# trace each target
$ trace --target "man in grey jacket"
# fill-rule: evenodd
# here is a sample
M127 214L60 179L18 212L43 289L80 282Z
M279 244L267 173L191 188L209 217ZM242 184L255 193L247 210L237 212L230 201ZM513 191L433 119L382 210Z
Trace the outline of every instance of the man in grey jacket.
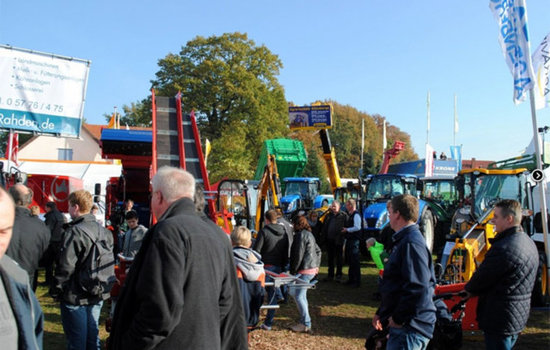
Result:
M133 210L129 210L125 216L126 222L129 228L124 235L124 241L122 251L122 255L126 258L134 258L141 246L142 242L147 230L143 225L139 224L137 212Z

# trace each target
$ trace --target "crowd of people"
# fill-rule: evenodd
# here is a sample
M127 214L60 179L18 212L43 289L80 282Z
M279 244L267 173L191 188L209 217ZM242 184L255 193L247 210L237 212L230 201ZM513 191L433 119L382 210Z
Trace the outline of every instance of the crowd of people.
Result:
M278 304L292 297L298 309L299 321L289 329L304 334L312 330L307 291L316 281L321 263L321 245L327 251L328 272L322 283L341 282L353 288L361 287L360 245L365 244L381 274L376 291L381 304L372 318L373 329L388 331L386 349L426 349L436 326L436 308L433 299L436 282L432 257L416 224L418 216L418 199L409 195L399 195L386 202L392 231L391 244L385 246L372 237L366 240L362 233L362 217L353 198L347 199L344 211L341 203L334 199L321 223L318 215L296 216L290 223L277 208L266 211L264 224L255 237L248 228L237 225L229 237L202 213L204 198L192 175L183 169L163 167L152 178L151 211L157 221L149 230L141 224L131 201L127 201L122 213L124 224L116 236L118 252L112 235L93 214L93 196L86 190L73 191L68 197L70 222L66 221L53 202L47 204L44 222L31 213L32 190L21 184L13 185L8 192L0 188L0 319L0 340L3 349L42 349L44 316L35 295L38 266L45 267L45 280L51 296L59 302L62 323L68 349L100 349L99 316L114 280L115 255L133 260L115 306L107 345L107 349L176 349L182 346L193 349L248 349L247 329L259 325L261 305L270 305L260 328L267 332L272 329ZM526 324L530 308L530 298L538 265L538 256L535 245L521 229L521 205L513 200L502 200L495 206L493 222L498 233L489 252L465 287L465 298L479 297L477 315L487 349L511 349ZM291 277L291 283L281 284L274 283L281 276ZM347 281L343 281L343 262L349 265Z

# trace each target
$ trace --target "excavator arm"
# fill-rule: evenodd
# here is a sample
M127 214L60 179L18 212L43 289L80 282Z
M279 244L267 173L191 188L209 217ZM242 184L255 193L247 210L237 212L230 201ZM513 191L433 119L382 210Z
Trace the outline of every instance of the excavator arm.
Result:
M261 179L258 188L257 206L255 228L258 232L262 224L266 208L275 208L279 206L279 198L281 198L280 182L274 155L268 155L266 165Z
M336 159L334 148L331 144L329 134L327 129L320 129L319 133L321 140L323 155L327 169L329 180L331 185L332 193L335 193L336 189L342 187L340 175Z

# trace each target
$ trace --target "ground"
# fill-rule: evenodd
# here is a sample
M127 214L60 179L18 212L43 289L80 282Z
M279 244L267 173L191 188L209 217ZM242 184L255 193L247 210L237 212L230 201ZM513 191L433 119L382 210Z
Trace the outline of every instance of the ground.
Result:
M286 304L282 304L276 315L272 331L254 330L249 335L250 349L255 350L313 349L317 350L332 349L364 349L365 336L369 329L372 318L379 302L371 296L375 290L378 276L373 263L365 259L362 262L362 286L354 289L335 282L319 282L316 288L308 291L308 297L312 322L312 334L296 334L287 329L299 319L296 306L292 300ZM527 327L519 339L515 349L526 349L533 350L550 348L550 309L532 310ZM37 293L45 314L44 349L52 350L65 349L65 341L59 313L59 308L48 295L45 287L40 286ZM484 349L481 334L466 335L462 349ZM104 320L109 307L107 302L103 309L101 323L101 337L104 341L108 335L104 330ZM320 281L326 276L326 266L322 266L319 276Z

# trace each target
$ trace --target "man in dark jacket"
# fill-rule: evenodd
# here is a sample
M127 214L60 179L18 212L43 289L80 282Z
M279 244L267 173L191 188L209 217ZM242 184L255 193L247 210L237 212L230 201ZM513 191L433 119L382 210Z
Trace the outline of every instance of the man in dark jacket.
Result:
M39 303L31 289L27 272L21 268L18 264L5 254L11 239L13 230L15 207L11 197L0 187L0 234L0 325L2 344L1 349L30 349L37 350L42 349L43 329L43 313Z
M22 184L17 184L9 188L9 192L16 204L15 219L13 230L13 234L10 245L6 253L9 256L28 272L30 281L33 286L33 291L36 290L36 276L39 265L39 261L47 250L50 238L50 231L42 221L36 217L32 216L28 207L32 203L33 192L29 188Z
M426 349L429 341L432 337L436 318L436 310L432 298L434 294L435 280L431 255L426 245L425 241L416 224L419 212L418 200L413 196L407 194L394 197L387 204L387 208L391 227L396 233L392 236L395 244L387 262L385 266L384 275L380 285L381 304L373 319L372 324L375 329L381 330L385 327L389 327L388 349Z
M362 226L361 228L362 221L361 214L357 211L355 199L349 198L346 203L346 207L348 214L348 218L342 232L346 240L345 248L346 254L346 259L349 266L348 279L346 284L356 288L360 286L361 281L360 262L360 247L359 247L362 236Z
M204 220L197 214L193 200L196 180L185 170L169 167L161 167L153 178L151 208L158 221L145 236L140 250L134 260L116 305L109 345L109 349L176 349L184 347L191 349L247 349L246 327L229 238L218 229Z
M93 204L93 198L90 192L83 190L79 190L69 194L68 200L69 204L69 213L72 219L64 233L61 252L55 271L54 280L50 293L54 298L60 300L61 319L67 342L67 349L100 349L99 329L98 325L100 312L104 301L110 296L109 292L97 295L86 292L79 283L81 272L87 267L85 261L95 245L92 240L97 241L100 236L106 238L111 252L113 247L112 234L99 224L90 210ZM107 266L103 269L110 269L114 279L114 266Z
M265 212L265 225L258 233L256 241L254 242L253 249L261 254L265 269L277 274L281 273L287 264L289 255L289 242L284 225L278 223L278 216L276 210L272 209ZM270 305L276 305L278 300L283 298L280 289L269 286L266 289ZM270 330L272 325L275 313L275 309L269 309L265 321L260 327L265 330ZM272 282L272 279L266 274L266 282Z
M348 216L343 212L340 211L340 201L334 200L329 208L330 212L327 216L323 224L321 231L321 236L324 241L327 250L328 268L328 275L325 281L330 281L334 279L340 282L342 277L343 255L343 249L344 237L342 230L345 225ZM336 261L336 274L334 274L335 266Z
M65 216L58 210L55 202L47 202L45 207L46 213L44 216L46 225L50 230L51 236L48 248L42 260L45 268L45 276L46 282L49 286L53 281L53 277L54 265L61 249L63 234L63 226L66 222Z
M465 287L468 297L474 295L479 296L477 311L477 319L480 327L484 332L486 349L511 349L516 341L519 333L523 330L529 317L531 294L533 289L539 262L537 249L533 241L522 230L520 225L522 217L521 203L513 200L502 200L496 204L492 221L497 233L496 237L491 241L492 245L481 264Z

